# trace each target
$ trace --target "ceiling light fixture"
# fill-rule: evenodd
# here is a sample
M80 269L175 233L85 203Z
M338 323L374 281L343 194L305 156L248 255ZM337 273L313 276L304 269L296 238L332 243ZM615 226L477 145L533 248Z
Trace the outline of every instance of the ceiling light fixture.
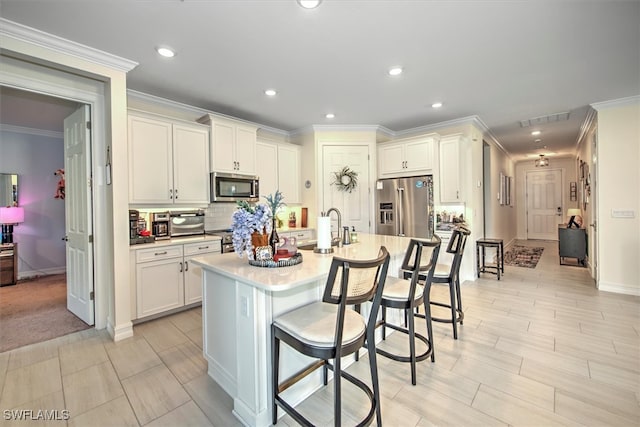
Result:
M298 4L302 7L306 9L313 9L319 6L321 2L321 0L297 0Z
M440 108L444 105L440 102L436 102L431 105L433 109L434 108Z
M540 143L541 141L541 139L535 139L534 142L536 143Z
M532 136L536 136L541 134L541 131L537 130L536 131L532 131L531 134Z
M266 89L264 93L268 96L275 96L277 94L276 90L272 89Z
M328 119L332 119L335 118L335 114L332 113L328 113L324 116Z
M540 154L538 159L535 160L535 167L544 167L549 166L549 159L544 156L544 154Z
M393 67L388 71L389 75L394 76L396 76L402 74L403 70L401 67Z
M159 54L164 57L171 58L175 56L175 52L171 49L166 47L159 47L156 49L158 53Z

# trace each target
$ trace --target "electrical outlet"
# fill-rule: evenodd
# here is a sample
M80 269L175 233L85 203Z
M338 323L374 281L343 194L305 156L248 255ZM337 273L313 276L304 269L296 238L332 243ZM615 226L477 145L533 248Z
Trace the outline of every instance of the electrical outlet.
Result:
M248 298L243 296L241 296L240 299L240 310L241 314L245 316L245 317L249 317L248 308Z

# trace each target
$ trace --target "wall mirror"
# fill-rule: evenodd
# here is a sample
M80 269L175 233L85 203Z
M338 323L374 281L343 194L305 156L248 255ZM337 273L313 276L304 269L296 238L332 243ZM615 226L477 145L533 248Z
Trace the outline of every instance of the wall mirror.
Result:
M0 173L0 206L18 206L18 174Z

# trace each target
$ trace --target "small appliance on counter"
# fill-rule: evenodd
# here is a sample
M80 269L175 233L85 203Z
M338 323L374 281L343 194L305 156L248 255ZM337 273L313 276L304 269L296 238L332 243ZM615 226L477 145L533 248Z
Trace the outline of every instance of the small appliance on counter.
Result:
M156 239L159 240L170 239L169 230L170 216L170 212L161 212L157 213L152 213L151 216L152 232Z
M208 230L204 234L217 236L221 237L221 253L226 253L235 252L234 245L233 247L232 230L230 229L223 230Z
M171 211L169 214L170 219L169 224L169 235L173 237L199 235L204 235L205 231L205 215L203 210L199 209L200 210L188 211Z
M130 245L146 243L151 243L155 241L154 237L150 235L150 232L146 228L146 221L142 218L141 218L138 210L129 210L130 236Z

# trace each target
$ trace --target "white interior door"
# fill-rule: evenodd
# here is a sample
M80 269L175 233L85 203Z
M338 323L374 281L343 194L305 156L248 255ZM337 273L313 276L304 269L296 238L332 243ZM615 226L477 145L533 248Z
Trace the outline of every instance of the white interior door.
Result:
M562 172L559 168L550 170L532 171L527 172L526 176L527 200L527 239L533 239L554 240L558 239L557 229L558 225L563 222L562 189Z
M67 308L86 323L90 325L94 325L93 276L93 255L92 232L90 166L91 157L90 148L90 130L88 124L90 120L90 109L89 105L83 105L71 115L64 120L65 192L66 261L67 277Z
M325 211L333 207L337 208L342 213L342 225L352 227L353 225L358 232L370 233L370 216L369 163L369 151L368 146L328 146L323 147L322 169L323 173L322 177L323 202L321 210ZM346 166L357 172L358 185L351 193L339 190L335 185L331 185L334 179L335 173L341 170ZM335 216L332 216L332 231L337 231L337 224Z

